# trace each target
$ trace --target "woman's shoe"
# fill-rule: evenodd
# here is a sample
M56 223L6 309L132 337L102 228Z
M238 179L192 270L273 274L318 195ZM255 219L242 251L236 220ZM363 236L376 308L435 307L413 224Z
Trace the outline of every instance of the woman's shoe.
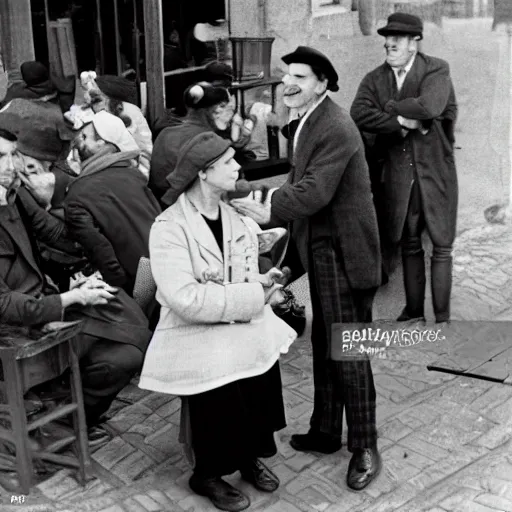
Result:
M280 482L277 476L264 464L259 459L255 459L250 462L240 470L242 478L253 485L257 489L264 492L273 492L278 489Z
M250 505L250 500L246 495L223 480L219 477L205 478L194 473L189 480L189 487L197 494L209 498L212 503L217 509L230 512L237 512L247 509Z

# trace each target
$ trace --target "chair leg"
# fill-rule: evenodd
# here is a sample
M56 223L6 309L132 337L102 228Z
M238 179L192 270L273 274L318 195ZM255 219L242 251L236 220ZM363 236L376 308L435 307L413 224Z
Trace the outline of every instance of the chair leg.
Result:
M90 456L87 432L87 427L85 414L79 363L75 347L74 339L69 341L69 350L71 377L70 381L71 387L72 401L77 404L77 409L73 414L73 426L76 438L76 448L80 466L79 469L79 476L80 482L84 487L88 478L92 476L92 465Z
M21 492L28 495L32 484L34 471L31 451L29 445L29 435L25 410L24 399L24 392L19 363L14 357L8 359L3 366L7 397L10 410L11 422L11 430L13 435L16 452L16 466Z

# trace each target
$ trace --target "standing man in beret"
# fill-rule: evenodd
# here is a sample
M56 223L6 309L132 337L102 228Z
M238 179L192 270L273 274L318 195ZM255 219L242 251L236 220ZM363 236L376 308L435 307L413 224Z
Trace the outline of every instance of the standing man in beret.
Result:
M385 207L384 219L387 235L395 246L401 242L406 305L399 317L399 321L423 318L426 282L424 252L421 239L422 233L426 229L433 243L433 253L431 261L431 282L433 306L436 322L449 321L452 278L452 249L456 231L458 188L454 156L454 128L457 112L457 106L448 64L443 60L426 55L418 51L418 41L422 39L422 21L416 16L403 13L394 13L389 18L386 26L377 31L385 38L386 62L367 74L361 83L351 109L351 115L361 131L376 135L371 159L380 163Z
M264 204L248 199L233 200L232 204L242 213L251 217L259 223L274 226L290 224L291 241L303 267L308 273L313 313L312 335L314 391L314 407L308 433L292 435L291 444L295 450L333 453L341 448L342 419L345 408L348 427L348 449L353 453L347 478L347 485L356 491L365 488L379 473L382 463L377 447L376 410L376 395L371 366L368 359L336 361L331 360L331 324L343 322L371 322L374 295L381 281L381 265L378 229L362 139L349 114L330 99L327 91L338 91L338 75L327 57L314 49L302 46L282 59L288 66L288 72L283 79L285 105L290 108L292 121L282 130L289 141L289 155L292 167L286 184L269 192Z

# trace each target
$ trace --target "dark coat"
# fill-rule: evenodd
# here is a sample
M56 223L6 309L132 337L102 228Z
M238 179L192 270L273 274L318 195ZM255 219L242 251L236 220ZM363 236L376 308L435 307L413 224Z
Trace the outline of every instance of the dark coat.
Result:
M47 281L40 268L39 255L36 249L35 240L51 243L66 236L65 229L61 221L41 209L41 214L29 217L21 213L25 210L18 197L17 204L0 208L0 323L28 327L39 326L52 321L69 320L83 320L83 333L114 341L131 344L145 351L151 334L147 327L147 320L137 304L121 290L112 303L106 306L96 307L85 307L73 306L63 311L60 296L55 288Z
M272 196L271 225L281 225L292 221L292 234L304 268L308 268L308 247L319 239L330 238L341 254L350 286L354 289L365 289L379 286L381 279L381 259L377 221L372 198L368 168L365 158L363 143L360 134L348 113L327 97L305 121L300 133L287 183L274 192Z
M142 256L149 257L149 233L154 220L161 212L158 203L147 186L143 175L125 156L130 154L117 153L118 161L105 166L101 165L94 171L90 173L83 172L79 177L70 182L64 202L65 217L70 234L83 248L88 259L110 285L123 288L128 294L132 293L139 261Z
M351 109L351 115L361 131L376 134L372 159L380 163L382 171L381 177L386 205L385 218L388 235L396 244L401 239L414 175L417 174L428 230L434 244L444 246L452 244L455 236L458 198L458 188L454 156L454 127L457 111L455 95L448 64L443 60L418 53L399 93L392 68L386 63L367 74L360 85ZM417 130L410 131L406 138L401 135L401 127L397 119L397 115L422 121L424 128L429 130L425 135Z

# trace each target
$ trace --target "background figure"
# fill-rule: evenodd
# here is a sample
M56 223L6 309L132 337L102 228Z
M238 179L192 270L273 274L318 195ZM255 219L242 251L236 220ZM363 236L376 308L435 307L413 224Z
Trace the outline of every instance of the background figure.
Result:
M160 209L137 165L137 159L140 152L135 142L120 119L107 112L103 111L94 115L93 122L85 126L77 136L76 148L80 155L81 171L77 178L70 178L64 203L65 215L71 236L83 247L89 260L107 283L124 289L128 294L132 294L140 258L149 256L148 240L150 228Z
M406 304L398 320L403 321L424 317L424 306L426 282L424 253L421 237L426 228L433 244L431 275L432 300L436 321L442 322L450 320L450 300L452 280L452 251L456 230L458 188L454 156L454 128L457 111L455 95L448 64L443 60L428 56L418 51L418 42L422 37L423 24L419 18L409 14L395 13L388 17L388 24L377 32L385 37L386 62L365 76L359 88L350 112L361 131L377 134L372 150L373 161L381 162L382 192L386 207L384 212L387 235L392 244L401 243Z
M95 113L105 110L121 119L141 150L140 161L141 169L148 177L153 144L153 136L146 119L137 105L138 99L135 83L125 78L111 75L96 76L91 72L86 72L81 75L82 86L86 91L85 96L92 109Z
M292 168L286 184L270 192L264 204L246 199L238 199L230 202L242 213L251 217L260 224L281 225L291 224L291 235L302 265L308 273L313 313L311 341L313 349L314 404L309 433L293 435L290 443L295 450L333 453L341 448L342 418L345 410L348 427L348 450L353 453L349 466L347 485L354 490L361 490L371 483L381 470L381 458L377 448L376 395L370 360L358 359L336 362L331 359L332 323L371 322L373 299L381 278L381 263L378 230L363 142L355 125L348 114L330 99L327 91L338 91L338 75L327 57L314 49L302 46L282 59L288 66L288 74L283 78L285 103L291 110L290 122L283 130L289 140L289 152Z

